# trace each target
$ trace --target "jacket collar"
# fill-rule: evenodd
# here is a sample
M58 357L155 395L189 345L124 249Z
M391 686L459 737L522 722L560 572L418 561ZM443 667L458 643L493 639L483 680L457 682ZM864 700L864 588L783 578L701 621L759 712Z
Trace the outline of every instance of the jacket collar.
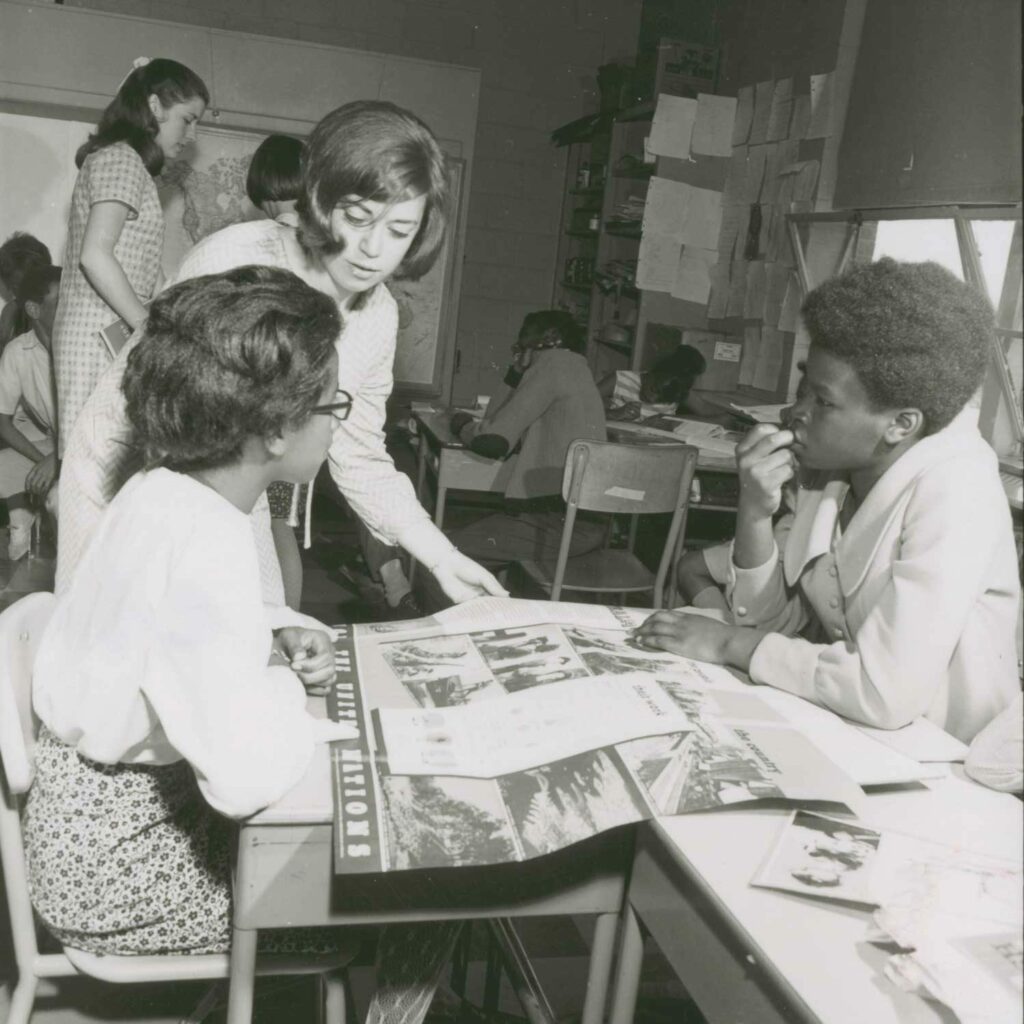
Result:
M944 429L919 441L894 463L875 484L851 520L836 546L835 554L839 583L845 597L859 588L891 521L901 513L910 495L910 485L920 476L938 464L969 452L977 453L980 445L987 448L977 429L977 410L965 409ZM794 586L810 562L830 550L839 512L849 487L845 480L829 479L820 487L802 491L792 530L787 541L783 564L787 584Z

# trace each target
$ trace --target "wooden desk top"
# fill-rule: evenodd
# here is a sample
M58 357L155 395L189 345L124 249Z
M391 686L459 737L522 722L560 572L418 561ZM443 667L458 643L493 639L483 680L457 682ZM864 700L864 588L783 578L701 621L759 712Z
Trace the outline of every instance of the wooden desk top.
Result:
M949 1021L953 1018L936 1005L899 989L881 974L887 952L865 941L871 912L834 903L830 904L748 885L789 817L786 812L767 809L735 809L725 813L702 813L659 819L650 826L654 838L677 863L685 878L744 942L761 968L768 966L817 1019L833 1024L911 1024ZM1024 851L1024 816L1020 800L986 789L966 779L960 765L950 766L945 776L919 785L869 793L861 817L871 827L896 830L936 841L960 840L970 849L1019 861Z

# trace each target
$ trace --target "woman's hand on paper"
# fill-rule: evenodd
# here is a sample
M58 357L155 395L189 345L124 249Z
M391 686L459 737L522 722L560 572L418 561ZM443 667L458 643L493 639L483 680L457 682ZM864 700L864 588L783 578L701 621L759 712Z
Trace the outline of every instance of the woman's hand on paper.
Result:
M783 486L795 476L796 468L790 447L794 439L791 431L768 424L759 424L751 429L737 445L736 454L740 488L740 507L745 514L761 518L771 518L781 506Z
M489 595L503 597L508 597L508 592L489 571L454 548L431 570L438 583L453 602L458 603L477 597Z
M717 622L704 616L690 614L684 610L660 610L651 615L635 632L636 638L646 646L696 660L732 666L747 671L755 648L765 634L758 630Z
M276 631L274 635L274 650L299 677L309 694L316 696L326 695L335 679L334 647L330 636L321 630L290 626Z

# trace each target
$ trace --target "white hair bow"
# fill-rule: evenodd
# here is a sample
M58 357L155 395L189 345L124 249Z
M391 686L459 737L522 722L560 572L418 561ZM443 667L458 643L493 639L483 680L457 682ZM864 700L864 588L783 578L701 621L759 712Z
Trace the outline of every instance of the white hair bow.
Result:
M118 85L117 92L121 89L127 80L135 70L144 67L150 63L151 58L144 56L139 56L133 60L131 68Z

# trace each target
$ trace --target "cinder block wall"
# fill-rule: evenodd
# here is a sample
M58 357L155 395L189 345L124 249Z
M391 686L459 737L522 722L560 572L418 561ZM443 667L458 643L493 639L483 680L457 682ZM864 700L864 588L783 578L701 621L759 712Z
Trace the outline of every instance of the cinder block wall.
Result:
M514 336L524 313L550 304L565 153L548 142L550 130L597 108L596 68L609 61L633 63L643 0L65 0L66 5L317 42L482 68L476 159L472 174L463 277L456 341L462 357L454 381L454 399L461 402L479 393L496 394Z

